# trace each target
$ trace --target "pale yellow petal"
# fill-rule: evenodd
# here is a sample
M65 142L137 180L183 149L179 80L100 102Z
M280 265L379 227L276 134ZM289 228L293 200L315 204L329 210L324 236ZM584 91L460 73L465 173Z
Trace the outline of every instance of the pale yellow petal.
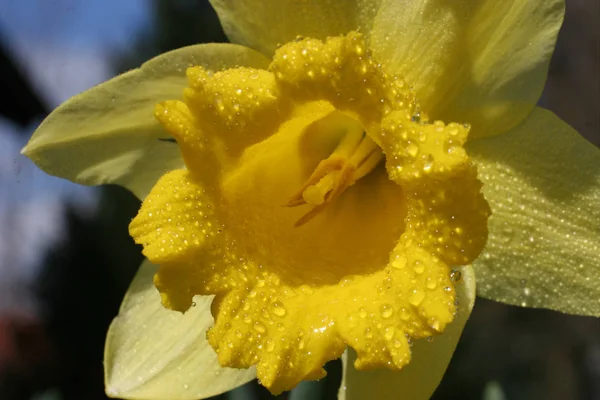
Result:
M119 314L111 324L107 337L104 360L106 393L111 397L130 399L152 399L190 400L208 397L228 391L249 381L256 376L253 368L241 370L220 367L215 353L206 340L206 331L214 322L209 310L212 297L206 296L195 296L195 306L184 314L166 309L162 306L159 294L153 284L153 276L158 268L145 260L132 283L121 307Z
M434 119L471 123L473 127L470 138L502 133L519 123L531 111L541 94L546 77L549 61L562 20L564 11L563 0L393 0L382 0L373 24L370 41L374 54L392 73L402 75L415 89L425 112Z
M462 282L455 285L459 303L458 312L454 320L441 335L437 336L431 341L423 339L414 342L412 348L412 358L410 363L400 371L381 370L365 371L357 371L352 364L357 356L351 349L342 357L343 365L343 376L338 397L339 400L359 400L373 398L380 400L395 399L426 400L430 398L443 376L466 323L472 310L475 299L475 277L472 266L459 268L462 274Z
M241 65L262 68L267 68L269 61L257 52L237 45L225 44L207 44L187 47L164 54L145 63L141 68L128 72L78 95L64 103L48 116L33 135L23 152L47 173L88 185L115 183L126 187L143 199L157 179L167 171L185 166L176 143L162 140L171 137L154 117L155 105L164 100L182 98L187 82L185 71L190 65L200 65L209 70L217 71Z
M489 220L489 238L484 252L474 263L478 284L478 293L484 297L510 304L547 308L574 314L600 316L600 151L552 113L537 107L527 120L513 131L500 136L478 140L468 145L466 150L478 166L479 177L484 183L483 192L493 212Z
M377 9L378 0L221 0L210 0L218 15L224 30L230 40L235 43L243 44L260 51L264 54L271 56L277 47L293 40L298 36L310 37L320 39L345 34L352 30L360 29L367 32Z

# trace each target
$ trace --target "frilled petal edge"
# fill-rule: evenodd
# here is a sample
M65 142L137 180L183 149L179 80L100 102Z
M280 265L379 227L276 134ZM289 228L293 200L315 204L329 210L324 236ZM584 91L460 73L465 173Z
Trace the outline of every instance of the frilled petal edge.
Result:
M414 400L425 400L429 399L439 384L444 374L467 321L474 306L476 291L474 270L470 265L457 269L462 275L462 282L455 285L458 301L457 314L454 320L441 335L437 336L430 341L423 339L415 341L412 346L412 360L405 368L399 371L392 371L383 369L370 371L357 371L352 364L356 358L356 354L350 349L342 356L343 368L343 376L337 400L356 400L374 397L383 400L403 398Z

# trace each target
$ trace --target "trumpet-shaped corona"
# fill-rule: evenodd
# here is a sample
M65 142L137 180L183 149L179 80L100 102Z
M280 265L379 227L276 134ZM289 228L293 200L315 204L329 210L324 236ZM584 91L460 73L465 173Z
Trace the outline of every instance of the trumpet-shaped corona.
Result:
M200 67L188 68L189 87L180 99L158 104L155 114L179 145L188 169L172 171L162 177L143 203L139 213L130 226L130 232L151 262L162 265L154 280L166 307L186 312L194 295L216 295L211 308L216 323L207 334L222 366L246 368L256 364L258 377L274 394L294 387L299 381L324 377L323 363L340 356L348 345L357 350L356 368L401 368L410 361L410 341L441 333L452 320L457 307L450 266L470 263L481 251L486 241L489 210L473 167L463 148L470 126L429 120L408 85L399 77L390 75L369 53L359 33L321 40L299 38L278 48L268 70L237 68L212 73Z

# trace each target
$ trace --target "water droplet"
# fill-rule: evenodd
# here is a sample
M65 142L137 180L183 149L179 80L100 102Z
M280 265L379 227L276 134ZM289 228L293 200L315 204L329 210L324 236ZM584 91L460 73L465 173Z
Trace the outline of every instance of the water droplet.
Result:
M266 341L266 348L268 352L272 352L274 350L275 346L274 341L270 339Z
M259 322L257 322L259 321L255 322L254 327L255 330L260 333L264 333L266 330L265 326Z
M380 310L381 316L385 319L387 319L391 317L393 313L393 308L391 305L387 304L383 304L382 306L381 304Z
M422 274L424 272L425 268L424 264L419 260L417 260L413 262L413 267L414 271L418 274Z
M400 311L400 315L401 319L405 321L409 320L410 316L410 314L407 308L403 307L402 307Z
M416 157L418 154L419 150L418 146L412 143L409 143L406 148L407 153L412 157Z
M273 314L274 314L277 316L282 317L286 314L286 310L281 302L277 301L276 301L271 304Z
M451 280L455 283L460 283L462 280L462 273L458 270L452 270L450 274L450 276Z
M384 337L388 340L392 340L394 336L395 330L396 329L392 326L388 326L387 328L386 326L384 333Z
M359 315L361 318L365 318L367 317L367 313L365 309L361 307L359 310Z
M435 279L436 278L429 277L427 279L426 285L427 289L432 290L433 290L437 287L437 283Z
M418 289L414 289L409 297L409 302L414 306L418 306L423 300L425 296L424 292Z

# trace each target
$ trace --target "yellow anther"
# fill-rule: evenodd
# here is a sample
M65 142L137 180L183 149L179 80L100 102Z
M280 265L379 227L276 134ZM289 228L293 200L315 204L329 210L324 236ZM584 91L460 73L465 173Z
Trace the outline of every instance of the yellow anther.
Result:
M331 155L326 159L321 161L311 176L299 191L292 197L287 206L291 207L308 204L315 206L295 223L296 227L303 225L321 212L326 205L330 203L345 191L348 187L353 185L357 180L365 176L375 168L384 157L380 148L361 129L357 130L358 123L353 128L349 129Z
M303 191L302 196L305 202L309 204L316 205L320 205L324 203L327 195L334 187L339 176L340 172L339 171L335 171L328 174L324 177L319 180L319 182L309 187Z

